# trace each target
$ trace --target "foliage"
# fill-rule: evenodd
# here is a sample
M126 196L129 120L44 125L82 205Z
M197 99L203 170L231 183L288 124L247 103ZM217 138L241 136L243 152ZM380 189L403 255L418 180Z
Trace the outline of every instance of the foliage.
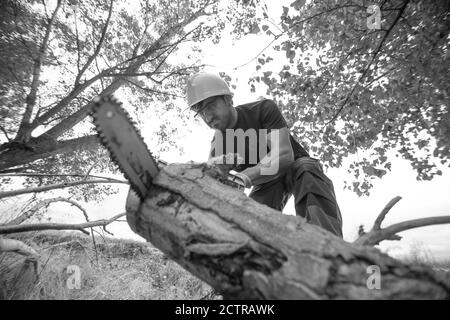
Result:
M273 47L277 51L285 53L286 61L282 63L265 54L258 56L257 75L249 81L254 88L259 82L267 86L267 93L278 101L296 136L309 147L310 153L322 160L327 166L340 167L346 157L365 150L366 155L353 162L347 170L354 176L347 188L360 194L368 194L374 178L381 178L392 167L386 153L391 149L409 161L417 173L417 180L429 180L441 173L439 165L449 165L450 145L450 128L449 101L450 79L448 69L450 62L450 7L448 1L377 1L381 11L381 29L368 29L367 22L369 15L366 1L341 1L333 0L308 2L296 0L283 10L279 32L262 20L259 21L262 32L273 35L274 40L283 38Z

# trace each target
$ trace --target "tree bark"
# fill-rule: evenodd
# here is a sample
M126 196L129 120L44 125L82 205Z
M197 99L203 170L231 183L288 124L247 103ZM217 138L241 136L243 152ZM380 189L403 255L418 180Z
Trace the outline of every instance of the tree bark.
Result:
M9 168L30 163L37 160L66 152L76 151L78 148L85 150L99 145L98 138L96 135L90 135L72 139L60 141L38 138L33 139L28 143L27 147L17 147L11 148L5 151L0 151L0 172Z
M433 272L431 268L420 266L408 266L392 258L373 247L351 244L314 225L309 224L302 218L283 214L249 198L243 193L220 182L221 176L213 169L203 164L192 164L166 165L154 180L146 198L141 202L131 191L127 200L127 219L132 230L142 236L191 273L208 283L227 299L450 299L450 275ZM371 280L375 275L370 272L372 265L378 266L380 271L380 289L369 289Z

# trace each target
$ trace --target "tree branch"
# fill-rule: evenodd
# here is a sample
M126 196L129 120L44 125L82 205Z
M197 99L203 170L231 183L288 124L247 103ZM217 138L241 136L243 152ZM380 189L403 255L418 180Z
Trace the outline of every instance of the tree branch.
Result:
M53 140L52 139L38 138L32 139L29 143L27 149L21 148L8 148L8 145L2 149L9 149L1 153L0 162L0 172L4 172L4 170L10 168L25 164L57 154L76 150L82 146L85 149L99 144L97 135L91 135L72 139L59 141Z
M435 217L430 217L411 220L398 223L377 231L371 231L363 235L354 242L355 244L371 246L379 244L382 240L400 240L401 238L397 233L411 229L425 226L441 224L446 224L450 223L450 216L433 216Z
M87 221L89 221L87 213L85 209L79 204L76 201L72 200L62 197L58 197L56 198L44 199L36 204L29 210L28 210L24 213L18 217L12 220L5 224L6 225L10 226L11 225L18 225L25 221L31 217L39 210L44 207L48 207L51 203L58 202L67 202L81 210L83 214Z
M124 71L124 73L136 73L142 65L148 58L162 47L166 41L171 39L176 33L203 14L201 9L185 20L167 30L138 57L132 57L124 62L120 63L114 67L102 71L102 73L83 83L75 89L72 92L68 97L63 99L59 104L47 112L38 119L36 119L36 126L45 121L59 112L72 100L78 95L78 93L85 89L87 84L97 80L109 73L120 65L126 62L133 61ZM55 138L74 126L88 115L89 111L93 105L93 101L67 117L44 134L45 137ZM111 83L106 89L101 92L100 96L106 96L112 94L126 82L123 78L118 78ZM173 45L174 44L170 44L169 48Z
M145 18L144 24L144 28L143 32L141 36L138 40L138 41L133 50L132 57L136 57L139 50L141 46L142 42L142 41L146 35L148 29L150 25L148 22L148 20L149 19ZM146 14L145 16L146 17Z
M110 73L105 75L105 77L137 77L144 76L149 78L156 73L154 71L150 71L148 72L144 72L126 73L119 73L121 72L115 73ZM156 82L158 81L154 80L152 81Z
M34 59L33 74L30 91L26 99L26 108L19 127L15 140L20 141L28 141L31 135L31 130L30 132L29 127L31 120L31 116L36 103L37 93L38 92L39 80L41 72L41 67L45 57L51 31L58 12L62 2L58 0L56 7L53 13L51 18L48 23L44 37L39 52L38 56Z
M11 141L11 139L8 135L7 131L3 128L4 127L0 125L0 129L3 133L8 141Z
M251 59L244 63L233 68L235 70L236 70L247 65L256 59L268 48L277 40L282 36L290 31L291 29L300 24L307 22L324 14L329 13L333 11L345 8L354 7L360 7L359 5L351 4L349 5L345 5L332 8L321 12L300 20L294 23L288 28L280 33L276 35L274 35L274 38L262 49Z
M98 73L99 75L101 72L98 64L98 60L96 56L95 61L95 66ZM102 76L99 80L100 80L100 84L101 84L102 91L105 90L105 86L104 81Z
M373 227L372 226L372 231L380 230L381 228L381 224L383 221L386 215L395 204L401 200L401 196L397 196L390 201L381 212L375 221Z
M97 164L98 163L98 159L97 161L95 161L87 171L83 178L85 181L90 175L90 173Z
M8 70L14 78L19 85L19 88L21 92L25 95L26 93L25 88L24 90L25 85L22 80L20 80L14 71L14 69L9 65L6 66Z
M8 169L0 171L2 174L13 173L19 173L24 171L28 169L30 169L30 167L29 166L25 166L23 167L18 167L17 169L17 167L10 169Z
M79 85L80 80L82 76L87 69L97 56L100 51L106 35L107 30L112 14L113 4L114 0L111 0L107 19L104 26L103 27L100 39L96 48L93 54L89 57L87 61L81 70L78 74L75 80L75 87Z
M126 213L122 213L117 215L116 215L109 219L102 219L84 223L78 224L71 224L49 223L27 224L23 225L7 226L0 226L0 234L9 234L13 233L33 231L50 230L77 230L89 235L89 232L84 229L100 226L104 227L110 224L116 220L126 215Z
M185 71L190 69L203 67L205 65L192 65L187 67L186 67L170 71L166 71L167 75L166 75L159 81L163 82L164 81L171 76L175 74L182 75L189 75L185 73L182 73L182 71Z
M13 2L12 1L13 7L12 5L14 17L14 23L16 30L18 33L20 37L21 42L24 47L27 51L29 56L32 60L34 60L34 56L32 51L31 50L28 46L25 39L24 38L20 28L17 21L18 19L18 12L17 5Z
M56 105L34 120L32 126L33 129L40 125L44 124L47 121L61 111L73 100L82 92L88 87L98 80L106 74L114 69L114 67L110 69L107 69L96 75L90 79L85 81L77 86L65 97L59 101L57 105ZM42 134L48 137L56 138L62 133L71 128L65 125L65 121L58 124L58 130L55 129L56 126L51 129L45 133ZM65 130L61 131L61 127L64 127Z
M374 52L369 62L363 72L354 86L338 110L332 118L326 123L324 127L328 126L330 124L335 120L336 120L338 116L345 106L353 94L359 84L364 78L381 49L384 43L394 27L397 23L401 17L408 4L410 0L406 0L403 4L398 13L394 21L388 29L379 44L377 48Z
M128 184L128 181L113 181L102 179L95 179L91 180L84 180L48 185L41 187L29 188L14 190L12 191L0 192L0 199L2 198L20 195L23 194L38 192L43 192L56 189L60 189L74 186L86 184L105 183L117 183Z
M308 114L308 113L312 107L314 107L315 104L318 99L321 95L322 93L327 87L334 77L335 71L339 69L347 60L350 56L356 53L362 49L360 48L355 48L354 50L350 50L345 56L346 57L341 57L337 62L335 66L332 68L333 70L327 80L321 88L317 95L315 96L313 101L312 101L311 105L308 109L308 111L304 114ZM358 41L363 37L367 35L363 34L358 39Z
M44 11L47 19L51 19L49 17L47 6L45 0L41 0L42 3L44 7Z
M118 67L121 63L117 64L117 65L104 70L99 74L80 84L75 88L72 91L69 95L61 100L57 105L35 120L33 124L36 127L55 115L63 109L85 89L96 81L109 74ZM89 112L94 103L92 101L83 107L41 135L46 137L55 139L67 130L71 128L88 115ZM160 49L157 45L158 41L163 41L164 37L162 35L161 38L149 48L131 65L126 69L125 73L136 73L138 69L148 56ZM114 81L99 94L99 96L106 96L114 93L124 82L123 78L119 78Z
M83 214L87 222L89 222L89 218L87 212L80 204L73 200L62 197L56 197L58 198L46 199L44 200L35 205L35 206L20 216L7 223L6 226L13 226L18 225L28 219L36 213L40 208L45 207L47 208L51 203L58 202L66 202L78 208ZM92 239L96 254L97 260L98 263L98 252L97 254L94 232L93 228L91 228L91 233Z
M36 173L29 173L25 172L23 173L12 174L8 173L0 173L0 176L16 176L37 177L81 177L86 178L84 177L94 178L98 178L114 182L121 183L125 181L102 176L86 174L56 174Z
M21 241L13 239L6 239L0 238L0 252L13 252L36 259L39 255L35 250Z
M162 94L176 97L181 98L185 98L176 94L172 94L167 92L159 91L154 89L143 87L139 85L131 80L124 78L126 82L127 82L146 92L153 93Z
M47 201L50 202L54 199L47 199L37 203L28 210L21 214L17 217L6 223L3 225L17 225L25 221L35 215L37 211L38 211L43 207L47 206ZM27 205L32 202L32 200L27 204ZM33 198L35 198L35 194L34 193Z
M401 200L401 197L397 196L390 201L381 212L376 219L372 228L368 233L365 233L361 227L359 233L359 238L353 242L356 244L361 245L373 246L378 244L384 240L399 240L402 238L396 234L398 233L407 230L424 226L450 223L450 216L439 216L423 218L401 222L382 229L381 224L385 218L386 215L397 202Z
M167 59L180 43L184 41L187 37L198 29L201 25L201 24L185 34L179 39L174 43L170 45L168 50L166 50L160 55L159 56L166 53L167 52L166 56L161 60L153 71L153 73L157 73L158 71ZM167 77L163 78L165 79L160 80L156 80L152 78L151 79L155 82L159 84L163 84L162 83Z
M81 51L79 35L78 29L77 16L77 11L75 8L74 13L74 17L75 33L76 37L77 53L77 67L78 75L80 75L81 69L80 70L81 58Z
M147 53L148 49L146 50L142 53L138 55L134 55L128 59L125 60L121 62L116 65L117 69L121 70L125 70L129 69L130 66L124 67L120 67L120 66L142 58L143 58L147 59L142 63L149 63L159 58L171 48L173 44L169 43L171 44L164 45L160 45L157 49L155 46L153 53L163 50L163 51L156 56L151 58L148 58L152 55Z

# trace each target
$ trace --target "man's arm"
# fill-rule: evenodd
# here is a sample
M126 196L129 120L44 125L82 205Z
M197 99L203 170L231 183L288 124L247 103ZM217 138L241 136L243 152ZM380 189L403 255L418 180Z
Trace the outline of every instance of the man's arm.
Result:
M250 178L252 185L258 185L275 179L283 175L294 161L294 155L290 140L290 133L288 128L285 127L280 129L272 129L268 136L268 140L270 151L257 165L244 170L239 174L243 174Z
M216 131L213 139L211 142L211 147L209 153L207 164L216 166L217 168L221 170L223 174L228 174L230 170L235 168L245 160L237 154L231 153L225 154L222 148L217 148L223 145L222 136L221 131ZM216 142L221 145L216 145L215 142Z

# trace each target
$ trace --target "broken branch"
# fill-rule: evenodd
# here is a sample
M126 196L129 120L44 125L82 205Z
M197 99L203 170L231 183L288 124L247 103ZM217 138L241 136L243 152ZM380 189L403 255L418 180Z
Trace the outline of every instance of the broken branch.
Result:
M372 230L380 230L381 228L381 224L383 221L386 215L390 210L397 202L401 200L401 198L402 197L398 196L394 198L385 206L385 207L379 215L375 221L374 225L372 228Z
M400 240L401 238L397 233L411 229L425 226L441 224L446 224L450 223L450 216L433 216L435 217L430 217L411 220L406 221L392 225L383 229L373 230L363 235L356 240L354 244L373 246L378 244L384 240Z
M439 216L423 218L401 222L382 229L381 224L385 218L386 215L397 202L401 200L401 196L398 196L389 201L389 202L381 212L375 221L372 228L368 233L364 233L360 225L359 238L353 242L359 245L373 246L378 244L384 240L399 240L402 238L396 234L398 233L407 230L424 226L450 223L450 216Z
M38 258L38 253L32 248L21 241L13 239L6 239L0 238L0 251L7 252L14 252L22 255L27 256L34 258Z
M77 230L89 235L89 232L85 229L99 226L103 227L126 215L122 213L116 215L109 219L102 219L84 223L78 224L71 224L49 223L27 224L23 225L5 226L0 226L0 234L8 234L12 233L33 231L48 230Z

